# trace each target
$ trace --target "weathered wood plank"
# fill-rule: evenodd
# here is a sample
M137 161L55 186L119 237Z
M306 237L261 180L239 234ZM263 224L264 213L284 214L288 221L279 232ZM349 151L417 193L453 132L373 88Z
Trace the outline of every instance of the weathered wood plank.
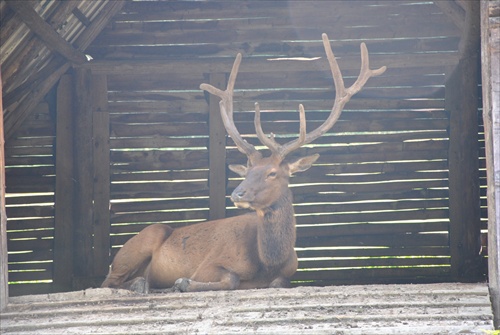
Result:
M75 276L88 276L92 271L93 220L93 134L91 83L91 74L90 70L81 68L75 68L75 101L74 103L75 113L73 129L74 135L74 161L75 197L73 217L74 229L74 267L73 271Z
M171 196L173 194L189 196L190 192L201 191L208 191L208 186L206 181L197 181L177 182L155 182L136 184L138 183L123 184L123 183L111 185L111 192L116 195L122 193L138 194L143 193Z
M35 34L45 42L47 46L61 54L70 61L76 64L80 64L87 61L86 57L83 53L76 49L56 32L48 23L43 20L28 2L12 1L8 2L9 6L15 10L17 14L30 29Z
M179 113L177 112L164 110L160 113L134 113L126 112L122 110L120 114L115 114L110 117L110 121L114 123L120 123L125 124L130 123L144 123L148 124L159 123L163 124L168 123L173 123L177 124L199 122L205 119L208 119L206 113Z
M182 199L156 200L145 199L142 201L137 201L122 203L119 202L111 204L111 212L114 214L118 214L132 212L145 212L155 210L163 211L184 209L189 210L196 210L208 208L208 198L180 198ZM112 228L116 230L116 227Z
M115 137L145 136L183 136L204 135L208 135L208 127L206 122L198 122L200 123L186 124L181 124L175 125L170 123L158 124L139 124L135 125L112 123L111 126L111 135Z
M295 206L295 211L297 215L302 216L309 213L315 214L316 213L330 213L337 214L356 211L359 212L382 211L389 212L401 212L414 209L423 210L429 210L446 208L448 204L446 199L428 200L430 199L420 199L418 200L402 200L387 202L389 201L365 203L324 203L317 205L304 203L299 206ZM401 229L413 229L419 225L416 224L414 225L402 225ZM397 230L398 228L393 228Z
M192 221L205 221L208 216L208 210L192 210L194 211L174 212L170 212L139 213L127 214L113 215L111 219L111 224L126 223L133 223L135 224L130 226L138 230L134 231L137 232L145 226L135 225L141 223L175 222ZM113 236L112 239L112 243L117 240L121 236ZM112 232L114 232L114 228L112 228Z
M53 254L51 250L40 250L36 252L32 251L28 251L24 253L17 253L9 255L9 261L12 262L22 262L43 261L52 261L53 257Z
M299 238L323 236L334 236L338 237L345 236L357 236L370 235L375 239L376 235L407 234L416 234L424 232L438 232L445 231L447 228L448 222L445 220L440 222L426 223L405 223L401 224L395 223L354 223L338 225L329 225L313 224L304 226L299 224L297 228L297 233Z
M112 119L122 123L127 118L127 114L131 114L131 117L139 117L134 114L145 114L152 118L157 118L171 119L176 113L187 114L195 113L187 116L178 115L181 119L185 118L188 119L198 114L200 119L207 118L206 102L201 99L201 95L191 95L191 99L184 100L166 101L161 100L151 101L132 101L110 102L110 111ZM444 93L442 99L436 96L421 98L417 100L412 100L416 95L409 89L407 97L385 99L373 97L360 98L356 96L350 101L346 107L346 111L351 110L394 111L401 110L404 116L405 110L411 112L425 112L433 114L438 112L444 108ZM331 109L333 96L328 96L326 100L311 100L309 96L307 101L303 101L289 97L285 99L275 100L270 100L268 96L261 93L259 96L247 97L243 100L239 97L234 103L234 109L237 117L239 111L252 111L255 101L266 102L262 104L263 112L267 110L286 111L292 111L298 109L298 104L303 102L306 107L307 115L314 110L324 110ZM164 114L168 114L164 116L153 116L156 114Z
M168 74L171 73L207 73L226 72L230 66L226 57L222 58L205 58L201 64L199 60L192 59L180 60L165 59L160 61L156 60L149 60L135 61L131 60L125 61L116 60L112 61L93 61L92 63L84 65L92 68L92 72L105 74L122 73L126 72L139 74L158 73ZM390 64L391 68L420 67L433 66L452 66L456 64L458 59L458 53L450 52L445 55L436 53L407 55L391 55L391 58L386 55L373 55L369 58L374 68L385 64ZM294 60L273 61L272 65L267 62L261 57L253 57L251 58L244 58L239 71L257 73L261 71L272 72L283 72L293 67L297 71L311 71L311 69L318 71L329 71L327 64L315 60L306 62ZM343 71L349 69L354 70L359 69L359 55L343 57L339 62ZM159 48L154 52L164 56L166 51ZM232 53L226 56L234 57L234 53Z
M470 5L467 12L466 29L462 44L466 49L462 50L462 56L457 67L448 80L446 88L446 107L450 114L449 184L450 192L450 244L452 260L452 274L457 281L477 281L481 274L476 266L479 262L480 221L478 143L478 111L480 107L479 95L480 61L479 47L480 45L479 2L469 2Z
M208 138L201 137L189 138L175 138L152 135L154 136L144 137L128 138L112 137L110 140L110 149L114 150L127 149L146 149L144 150L167 148L190 148L193 150L201 150L208 147Z
M53 240L47 239L41 239L19 240L10 240L10 238L7 242L7 249L11 252L21 251L23 252L29 250L29 251L48 250L53 249L54 245Z
M14 272L10 272L9 275L9 280L12 282L23 282L30 281L34 282L39 281L47 281L51 280L52 276L52 270L51 272L49 268L45 271L30 271Z
M44 72L44 76L35 79L40 80L40 84L37 85L37 89L29 92L27 96L23 99L21 103L8 113L5 118L6 130L5 138L10 138L15 131L20 127L23 122L29 115L35 107L56 83L59 79L69 68L70 64L61 60L57 57L53 57L48 60L52 64L49 68L54 70ZM102 30L110 18L123 7L126 1L112 1L104 5L94 19L89 27L80 34L73 44L77 50L85 50L91 42Z
M418 188L410 188L400 191L389 191L381 190L377 192L360 192L354 193L347 190L344 192L327 192L316 194L311 194L310 191L301 192L301 188L296 188L294 188L294 198L296 203L312 203L317 202L321 203L338 202L365 201L369 201L388 200L393 201L397 199L401 201L412 199L419 199L423 200L429 198L442 198L447 199L448 195L448 189Z
M374 258L368 259L364 258L351 260L353 259L318 260L302 261L300 263L300 269L305 269L312 270L316 269L335 268L333 267L344 268L348 267L352 268L381 267L398 267L437 266L448 266L450 261L449 258L409 258L411 257L403 258L398 258Z
M208 165L208 152L205 150L176 150L172 151L152 150L148 150L146 151L115 151L111 152L111 160L115 165L111 168L115 171L150 171L157 170L180 169L182 170L202 168L206 169Z
M21 218L17 220L9 222L9 229L13 230L18 229L20 230L25 229L29 230L32 229L53 229L54 225L54 219L51 217L45 217L43 218ZM28 249L24 251L29 251Z
M210 95L209 100L209 161L209 198L210 206L209 219L214 220L226 217L225 209L226 210L225 202L227 177L226 176L226 132L219 109L219 103L220 99ZM226 86L226 75L222 73L217 74L211 74L209 82L212 85L221 89Z
M0 114L1 118L0 123L0 311L3 311L7 307L9 294L8 283L8 261L7 232L7 218L5 208L5 158L4 147L5 139L4 141L3 112L2 94L0 94ZM0 91L3 86L2 83L2 76L0 72Z
M329 224L346 224L355 222L358 223L376 223L374 222L405 221L410 222L416 220L420 221L431 220L447 220L449 214L448 209L409 209L404 211L389 211L370 213L371 212L348 213L321 214L311 213L315 215L297 217L297 224L300 225Z
M34 217L32 218L41 217L48 217L54 215L54 209L53 205L36 205L34 204L30 206L10 207L7 210L8 217L14 219L12 218Z
M212 333L244 333L253 327L258 327L259 331L266 334L289 334L299 329L302 334L328 334L334 329L345 333L370 335L386 333L419 334L431 334L473 332L477 330L493 331L487 284L458 284L442 283L434 284L349 286L335 287L297 287L285 290L269 289L227 292L223 295L215 292L202 292L198 294L169 294L161 293L142 296L102 289L90 289L85 291L44 295L44 301L41 296L14 297L11 309L3 315L5 333L16 332L48 334L65 330L81 334L96 333L130 332L147 334L156 332L167 333L184 333L194 329L206 328ZM367 280L386 269L375 269L371 271L346 270L341 272L342 280ZM443 281L448 277L444 271L426 271L423 280L433 278ZM417 278L415 269L399 269L399 279ZM335 280L335 272L330 272L331 280ZM203 320L198 319L201 312ZM165 312L168 306L171 312ZM68 313L75 317L68 318Z
M109 270L110 258L109 259L110 241L109 239L110 229L110 144L109 140L110 134L110 124L109 115L107 107L108 103L108 94L107 79L105 75L93 75L91 81L92 117L93 161L93 243L92 251L93 267L92 273L86 275L105 277Z
M496 64L500 63L500 29L498 22L500 15L500 7L497 1L481 1L481 19L482 83L483 93L482 98L486 153L487 175L488 225L488 258L489 282L496 328L500 328L500 126L500 70Z
M127 23L127 27L121 30L105 31L93 45L96 51L103 52L102 48L110 48L115 49L115 45L147 45L153 47L161 44L176 45L203 45L208 43L215 44L223 50L238 50L243 49L246 55L257 55L267 51L272 51L286 53L291 56L319 54L323 51L317 47L310 48L311 44L320 40L321 28L333 32L332 36L333 48L338 53L351 52L359 50L359 39L365 40L371 52L399 52L403 50L411 52L447 52L457 48L459 37L456 30L450 29L450 25L445 22L436 26L437 17L433 16L426 19L422 17L407 20L408 26L398 31L400 37L388 35L390 27L400 27L400 22L384 22L384 26L380 26L380 17L364 17L365 25L372 25L372 31L368 28L346 29L340 28L340 32L334 28L327 28L318 21L317 27L304 28L297 31L296 27L281 25L268 29L267 19L257 19L247 18L239 20L218 21L216 29L204 29L208 24L197 22L184 22L182 30L156 31L145 31L143 26L151 24L146 22L134 30L129 28L133 23ZM444 31L440 38L431 35L431 31L442 27ZM411 26L420 25L421 29L413 32ZM429 28L423 28L425 21L429 22ZM342 23L336 22L337 27L343 27ZM399 19L406 20L400 14ZM350 38L357 36L361 38Z
M319 285L359 284L365 284L374 282L379 283L392 283L395 281L405 283L415 283L416 279L419 282L428 282L433 283L451 280L449 266L444 266L440 267L435 267L421 268L417 267L411 268L386 268L388 267L365 269L349 269L336 271L320 270L309 273L311 271L298 271L291 279L298 281L308 281L307 277L312 278L313 282L317 281Z
M436 7L429 3L418 3L416 4L412 1L399 1L396 3L389 1L376 1L375 6L373 1L357 1L353 3L346 2L342 3L332 3L326 4L321 1L313 1L305 3L274 3L271 1L263 1L258 3L244 2L237 4L228 4L224 2L213 1L208 3L199 4L187 3L147 3L141 2L128 5L123 12L117 15L117 21L120 22L142 18L150 20L154 19L167 21L178 20L180 17L186 20L199 19L211 19L216 20L222 17L243 18L251 16L260 17L270 16L270 13L276 13L282 16L288 16L292 7L298 11L297 16L301 14L326 5L337 10L341 8L351 15L360 15L360 8L368 10L377 15L383 15L400 14L403 8L413 15L432 14L439 12ZM333 15L342 16L339 13L321 12L318 14L333 17ZM309 20L304 17L301 23L306 25Z
M439 247L422 247L418 246L414 247L394 248L380 248L364 247L343 248L342 247L336 248L315 248L307 249L297 248L296 251L300 261L301 258L334 257L375 257L398 256L417 256L445 256L449 257L449 249L447 246Z

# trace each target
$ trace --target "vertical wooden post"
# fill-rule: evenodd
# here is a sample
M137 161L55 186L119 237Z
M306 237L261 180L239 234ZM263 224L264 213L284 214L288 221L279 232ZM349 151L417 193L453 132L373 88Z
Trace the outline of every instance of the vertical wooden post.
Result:
M105 75L93 76L89 71L77 69L74 83L71 75L66 75L61 78L57 93L56 198L55 239L54 254L54 290L60 291L83 288L94 285L106 275L109 267L109 196L109 118L107 106L107 80ZM67 256L74 255L74 259Z
M54 249L54 291L67 291L72 289L73 269L73 258L70 256L74 254L73 241L74 177L73 172L74 168L73 159L74 154L73 147L73 92L74 87L73 76L67 74L62 76L58 84L57 93L56 140L56 180L55 203L55 226Z
M92 260L93 237L93 167L93 142L92 135L93 127L91 97L91 73L89 69L81 68L75 68L75 75L74 128L74 172L75 184L74 213L73 217L74 229L74 266L75 276L74 289L86 288L85 280L93 270ZM80 279L84 280L80 284Z
M466 29L461 44L461 57L455 70L446 83L446 108L450 113L449 177L450 235L451 268L452 276L456 281L475 281L480 279L479 255L480 247L480 208L479 185L479 156L478 133L479 87L480 76L479 61L480 34L479 29L479 3L470 2L467 12Z
M8 261L7 238L7 219L5 207L5 167L4 144L3 111L2 93L0 93L0 312L5 309L8 303ZM0 75L0 92L2 91L2 85L1 72Z
M108 273L110 261L110 212L109 208L110 202L110 143L109 124L107 79L106 75L92 75L91 95L92 99L93 125L93 203L94 207L93 214L93 233L94 237L93 246L93 275L100 283Z
M493 18L498 19L500 6L491 1L481 0L481 31L482 53L482 70L483 78L482 82L483 94L483 113L485 136L487 175L488 227L488 251L489 285L494 315L495 329L500 328L500 67L500 27Z
M225 147L226 141L226 132L220 115L219 104L219 98L209 96L209 199L210 207L209 220L225 218L226 173L226 151ZM216 87L225 87L226 83L226 75L220 74L210 74L210 84Z

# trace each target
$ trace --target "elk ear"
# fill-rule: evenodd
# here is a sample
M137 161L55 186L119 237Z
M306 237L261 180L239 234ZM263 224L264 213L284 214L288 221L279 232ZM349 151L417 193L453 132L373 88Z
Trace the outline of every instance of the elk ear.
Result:
M248 169L246 166L242 165L230 165L228 166L230 170L242 177L245 177L247 173Z
M289 174L290 176L295 173L297 172L301 172L305 171L310 168L315 161L319 158L319 154L315 154L310 156L302 157L293 162L289 162L288 164L289 170Z

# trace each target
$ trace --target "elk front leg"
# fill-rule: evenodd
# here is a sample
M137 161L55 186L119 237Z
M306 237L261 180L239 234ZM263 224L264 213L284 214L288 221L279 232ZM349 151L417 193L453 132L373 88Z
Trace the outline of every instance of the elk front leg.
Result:
M269 288L290 288L291 286L290 281L288 278L281 276L275 279L269 284Z
M214 291L225 290L233 290L239 288L240 280L238 275L232 272L228 271L222 275L220 281L209 282L197 281L193 279L183 278L179 278L175 283L173 288L177 291L186 292Z

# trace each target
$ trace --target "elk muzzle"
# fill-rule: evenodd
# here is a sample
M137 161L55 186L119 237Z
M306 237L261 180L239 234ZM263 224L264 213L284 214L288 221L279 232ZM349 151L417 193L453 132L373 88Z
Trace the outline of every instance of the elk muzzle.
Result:
M248 196L248 192L243 188L241 184L232 192L231 197L232 202L239 208L251 208L251 203L252 199Z

